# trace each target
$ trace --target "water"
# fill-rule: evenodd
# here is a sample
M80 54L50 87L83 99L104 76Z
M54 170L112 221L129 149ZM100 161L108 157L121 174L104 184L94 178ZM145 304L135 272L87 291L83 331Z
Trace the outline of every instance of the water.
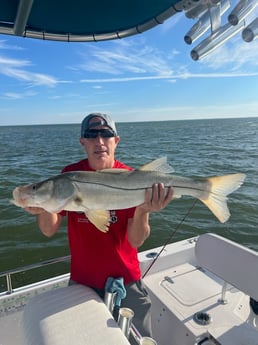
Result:
M258 180L257 176L258 164L258 118L247 118L245 119L228 119L132 123L121 123L117 125L121 140L117 149L116 158L133 167L139 167L149 161L162 156L167 156L177 175L190 176L220 175L238 172L246 173L247 177L243 186L229 197L230 221L221 225L205 206L198 202L189 216L170 241L171 242L208 232L220 234L258 251ZM84 158L84 153L79 143L80 124L73 125L57 125L0 127L1 148L0 205L0 271L18 267L55 257L69 254L65 223L54 237L46 239L37 228L34 217L9 203L12 191L16 186L39 181L59 173L63 166ZM150 237L140 249L141 250L164 244L193 204L194 199L185 197L171 203L164 211L151 214L152 233ZM32 271L30 278L35 275Z

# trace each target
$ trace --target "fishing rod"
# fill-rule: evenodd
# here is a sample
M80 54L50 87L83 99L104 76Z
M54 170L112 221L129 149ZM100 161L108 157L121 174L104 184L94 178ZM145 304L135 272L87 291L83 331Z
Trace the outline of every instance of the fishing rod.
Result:
M198 200L199 199L195 199L192 205L188 210L185 215L179 223L172 232L156 256L155 256L150 264L145 271L142 276L142 278L144 278L156 262L162 253L165 249L167 245L171 242L172 238L174 237L177 232L181 227L194 208Z

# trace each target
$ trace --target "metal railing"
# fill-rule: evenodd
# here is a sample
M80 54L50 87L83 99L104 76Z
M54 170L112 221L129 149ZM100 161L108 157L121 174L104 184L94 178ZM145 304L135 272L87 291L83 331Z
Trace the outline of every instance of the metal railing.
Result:
M45 260L41 262L24 266L21 267L0 272L0 278L2 277L6 277L7 294L11 294L13 292L12 281L12 276L15 274L19 273L23 273L30 270L59 263L69 261L70 259L70 255L66 256L64 256L52 259Z

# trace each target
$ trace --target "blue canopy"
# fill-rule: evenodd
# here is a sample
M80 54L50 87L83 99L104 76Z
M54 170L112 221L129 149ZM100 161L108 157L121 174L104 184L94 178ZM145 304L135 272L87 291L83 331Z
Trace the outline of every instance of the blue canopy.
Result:
M69 41L94 41L121 38L143 32L161 23L182 9L182 4L177 9L176 5L184 3L187 1L170 0L72 0L0 0L0 33L5 34L52 40Z

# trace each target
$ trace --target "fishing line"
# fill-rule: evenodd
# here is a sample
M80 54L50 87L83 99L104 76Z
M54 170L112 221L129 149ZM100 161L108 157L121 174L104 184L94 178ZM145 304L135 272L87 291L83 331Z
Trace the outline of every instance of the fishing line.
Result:
M191 207L190 207L185 215L180 222L176 227L162 247L158 254L153 258L153 260L147 268L145 272L143 273L142 278L144 278L158 259L162 253L165 249L165 247L169 244L176 233L180 228L186 219L190 214L194 208L198 200L199 199L195 199Z

